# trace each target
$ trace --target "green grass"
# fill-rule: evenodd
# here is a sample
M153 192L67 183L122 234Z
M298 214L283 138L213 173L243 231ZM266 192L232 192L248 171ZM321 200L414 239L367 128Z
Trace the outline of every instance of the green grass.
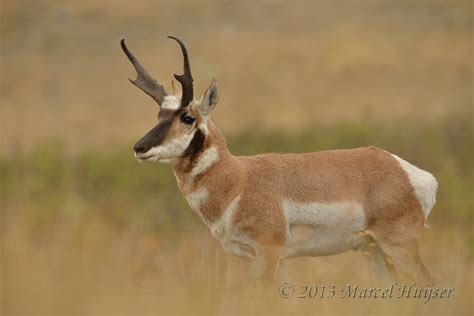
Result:
M0 33L5 49L0 51L0 67L3 81L0 85L0 230L1 310L7 314L83 315L190 314L263 314L380 315L434 315L473 314L472 294L474 281L473 180L472 1L345 1L334 5L332 1L268 2L74 1L70 2L5 0L0 7ZM164 37L173 33L185 41L191 56L197 98L214 76L219 80L222 100L211 115L228 139L229 148L236 154L248 155L266 152L302 152L373 145L386 149L433 173L439 181L438 199L428 221L432 228L423 231L422 256L444 285L457 287L454 300L426 304L404 301L329 302L265 301L247 287L248 264L226 254L182 198L169 165L137 163L132 154L133 142L156 122L156 105L126 80L135 73L119 48L119 40L125 36L130 47L151 74L165 86L182 66L178 48ZM295 259L288 264L294 282L367 282L366 262L361 254L349 252L339 256Z
M189 208L178 190L170 167L162 164L140 164L133 158L129 145L111 148L83 150L75 154L65 154L62 142L51 142L33 150L2 158L0 162L1 197L7 221L0 225L0 237L5 240L0 260L9 273L5 282L6 311L58 313L135 314L145 312L220 314L221 305L233 311L262 314L285 311L306 314L315 310L312 303L300 301L297 305L273 297L255 301L247 262L224 253ZM309 129L296 134L249 131L228 139L228 145L235 154L249 155L264 152L298 152L375 145L395 153L433 173L439 181L438 201L429 219L432 229L424 231L421 247L425 260L446 286L456 287L457 295L453 300L425 305L412 301L369 301L340 304L337 300L324 302L325 314L365 314L368 309L385 313L431 315L434 310L448 314L464 312L472 308L467 294L472 291L474 248L474 235L471 228L474 198L471 193L473 180L471 142L474 130L467 119L454 119L438 125L401 123L383 125L367 124L346 124ZM364 258L359 253L352 252L341 255L321 258L299 258L288 262L291 277L294 284L313 282L348 283L365 284L369 278ZM347 267L348 259L354 264ZM29 302L25 308L23 301Z
M29 152L2 159L0 164L2 175L3 199L8 209L13 213L23 213L38 227L45 227L63 216L85 220L91 217L99 216L119 229L132 223L146 222L147 229L171 232L183 225L193 225L197 219L189 210L178 190L170 166L158 164L140 164L135 161L129 147L121 147L84 151L76 155L63 154L61 143L49 143ZM269 152L304 152L337 148L352 148L361 146L374 145L392 152L433 173L439 181L438 201L429 221L442 222L448 221L463 223L472 217L474 199L471 193L474 176L471 164L472 159L471 142L473 138L473 127L467 120L459 120L454 123L448 121L443 125L403 125L395 127L370 124L344 124L328 128L313 128L293 135L250 131L227 140L233 154L247 155Z

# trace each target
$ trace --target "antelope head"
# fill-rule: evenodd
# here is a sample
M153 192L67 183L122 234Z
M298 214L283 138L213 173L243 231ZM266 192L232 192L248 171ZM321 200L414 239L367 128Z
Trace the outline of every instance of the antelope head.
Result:
M140 162L145 161L171 162L184 157L194 148L202 146L208 133L207 125L210 112L218 102L219 96L219 90L217 82L213 81L199 101L194 99L193 81L187 49L181 40L172 36L167 37L178 42L182 51L184 63L184 70L182 75L174 75L175 79L181 84L182 90L172 81L173 94L168 94L162 85L150 76L141 64L129 50L122 38L121 45L124 52L136 70L137 76L135 80L129 79L131 83L139 88L155 100L159 106L157 124L138 141L134 147L135 156Z

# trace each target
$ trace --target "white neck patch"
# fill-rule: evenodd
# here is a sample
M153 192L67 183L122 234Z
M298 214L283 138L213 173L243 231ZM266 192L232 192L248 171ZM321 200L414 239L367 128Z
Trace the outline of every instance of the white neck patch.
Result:
M194 167L191 171L190 175L192 179L196 177L198 175L204 172L217 162L219 159L219 155L218 151L216 147L210 147L203 152L199 158L199 159Z
M172 110L177 110L180 106L180 101L173 95L169 95L165 96L163 101L161 105L161 109Z
M204 188L201 188L185 196L186 199L189 205L194 211L198 213L198 214L205 223L208 223L202 215L201 210L202 205L206 202L209 196L209 194L208 190Z
M239 205L241 196L240 194L233 199L224 211L221 218L210 224L209 225L212 234L215 238L220 239L225 235L226 231L229 231L232 227L232 222L235 213Z

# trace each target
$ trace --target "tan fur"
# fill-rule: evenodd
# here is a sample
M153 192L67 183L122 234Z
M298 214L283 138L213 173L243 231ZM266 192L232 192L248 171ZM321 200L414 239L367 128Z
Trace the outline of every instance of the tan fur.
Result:
M219 84L214 80L199 101L194 100L193 84L187 51L182 41L172 36L168 36L178 42L182 49L184 61L184 75L174 76L183 86L183 92L172 81L173 95L169 95L162 86L152 79L122 41L121 46L137 72L137 79L131 81L161 105L158 124L134 145L135 155L139 161L154 161L171 162L180 189L190 205L200 216L227 252L254 258L267 275L275 275L275 270L281 267L281 259L304 255L325 255L343 252L355 248L361 248L371 262L376 262L381 271L391 271L414 279L421 275L427 280L431 275L421 260L418 249L421 231L436 199L437 181L431 174L416 167L397 156L374 147L295 154L268 154L236 157L229 152L224 138L208 117L219 100Z
M222 216L222 212L237 195L241 194L239 206L232 221L235 226L261 245L272 250L264 253L276 254L285 241L287 227L281 204L282 196L300 202L319 202L326 203L346 201L356 201L363 205L367 221L367 229L372 231L381 248L386 254L397 258L402 256L405 262L411 261L410 266L418 266L417 270L426 270L418 255L418 242L424 222L423 211L406 174L391 154L374 147L369 147L347 150L334 150L297 154L265 154L253 156L233 156L227 149L225 139L210 120L208 124L210 133L206 139L205 147L217 146L220 160L208 170L196 178L190 183L182 161L175 161L173 165L181 192L186 195L199 188L206 188L210 193L210 197L203 205L200 212L207 221L214 222ZM402 264L398 264L400 270L406 270ZM275 254L273 260L279 261Z
M209 118L209 113L217 102L219 96L217 84L214 80L201 101L193 100L188 107L163 114L163 120L169 128L163 142L163 148L172 148L171 153L183 152L182 154L164 158L172 164L179 188L190 204L210 228L214 236L218 238L226 251L239 255L255 258L260 266L266 269L277 269L281 259L304 255L324 255L338 253L356 248L364 248L363 253L376 259L380 271L394 271L400 275L414 279L421 275L428 280L431 274L421 260L418 249L421 232L425 221L425 214L420 201L424 203L428 215L433 203L437 183L432 175L413 166L386 151L374 147L301 153L280 154L270 153L253 156L234 156L228 150L223 136ZM189 124L182 123L181 117L190 116L196 120ZM414 180L420 193L428 192L426 196L418 196L410 177ZM376 244L376 248L364 246L363 242ZM264 275L275 275L275 271L266 271ZM191 147L193 138L197 142Z

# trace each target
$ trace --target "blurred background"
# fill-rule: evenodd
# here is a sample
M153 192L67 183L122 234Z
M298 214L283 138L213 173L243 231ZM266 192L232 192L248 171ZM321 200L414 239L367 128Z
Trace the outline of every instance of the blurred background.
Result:
M473 1L297 1L291 2L211 1L27 1L1 0L0 5L1 46L0 59L0 236L2 244L0 255L0 301L2 314L80 315L201 314L276 314L280 313L432 315L472 314L474 282L473 183ZM418 300L282 300L276 292L257 300L247 261L226 255L179 193L170 166L136 163L131 147L156 122L157 104L126 80L134 75L133 68L120 49L119 40L126 37L128 46L157 80L170 89L172 74L181 71L181 56L177 44L165 38L169 33L182 38L189 49L196 90L199 97L214 76L220 83L221 97L212 119L226 136L232 153L246 155L267 152L298 152L377 145L435 174L439 182L438 201L430 216L421 247L423 258L439 279L439 286L456 287L454 298L423 303ZM353 252L331 257L289 259L289 275L294 284L369 284L368 265L361 254Z

